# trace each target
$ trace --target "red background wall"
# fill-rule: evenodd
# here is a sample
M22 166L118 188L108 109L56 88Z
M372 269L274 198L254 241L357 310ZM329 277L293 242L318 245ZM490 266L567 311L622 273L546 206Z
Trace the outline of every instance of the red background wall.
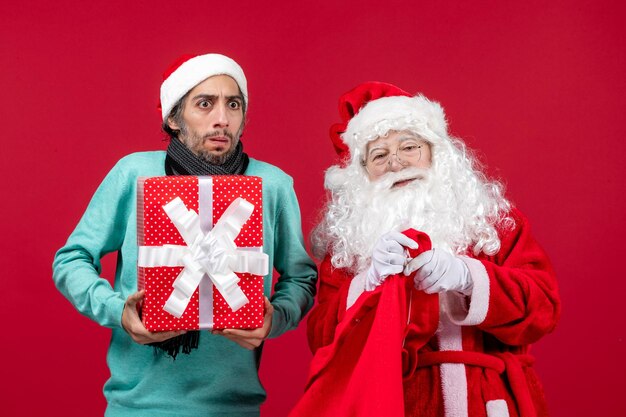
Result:
M5 2L0 6L2 151L0 155L2 209L2 308L4 323L0 336L2 416L100 416L106 406L100 390L108 374L104 357L110 332L78 314L53 286L50 267L55 250L63 244L104 175L120 157L131 152L165 148L156 109L161 72L180 53L222 52L235 58L245 69L250 85L249 123L243 140L249 154L280 166L295 178L306 235L314 223L323 198L323 171L335 160L326 131L338 118L336 107L338 96L362 81L383 80L440 101L446 109L452 131L478 150L492 175L504 179L511 199L531 218L536 236L550 253L559 276L563 301L563 318L556 331L534 347L553 416L626 416L623 397L626 386L624 280L624 170L625 48L624 10L619 1L448 2L386 1L216 2L114 1L75 2L60 0ZM267 343L260 374L269 394L262 416L284 416L302 391L310 356L302 328ZM112 277L113 260L108 261L105 276Z

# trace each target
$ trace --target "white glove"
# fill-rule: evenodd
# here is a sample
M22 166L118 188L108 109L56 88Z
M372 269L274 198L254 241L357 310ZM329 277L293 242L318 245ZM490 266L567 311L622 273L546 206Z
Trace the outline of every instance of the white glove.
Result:
M408 258L404 246L415 249L419 248L417 242L409 238L405 235L396 231L392 231L381 236L375 244L372 256L371 265L367 273L365 281L365 290L371 291L381 284L387 276L401 273Z
M429 294L451 291L456 291L466 295L470 295L473 287L473 282L467 265L459 258L451 254L440 249L434 249L422 253L408 263L404 269L404 274L409 275L415 271L417 271L414 277L414 284L416 289L421 290Z

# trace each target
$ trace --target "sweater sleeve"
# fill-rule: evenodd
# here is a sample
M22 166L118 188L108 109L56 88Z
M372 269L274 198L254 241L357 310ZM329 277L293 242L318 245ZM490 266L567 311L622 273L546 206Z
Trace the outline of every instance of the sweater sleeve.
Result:
M275 310L272 320L272 327L269 338L276 337L291 329L295 328L313 305L316 292L317 272L315 264L306 252L302 235L300 211L292 182L290 181L289 187L282 187L280 198L281 208L277 214L277 218L274 242L274 266L279 275L271 301Z
M107 175L95 193L81 219L63 247L56 254L53 264L53 279L58 289L74 306L79 312L106 327L121 327L121 317L125 301L124 297L113 289L108 281L100 277L101 269L101 258L105 255L120 249L124 238L132 197L127 195L133 191L129 189L120 161Z
M547 256L531 234L527 219L517 211L512 211L512 216L515 221L515 227L511 230L501 233L501 250L494 256L480 259L464 258L474 282L474 287L469 303L451 300L459 295L447 294L445 300L454 321L462 325L476 325L482 330L493 335L505 344L516 346L533 343L554 329L560 316L560 299L555 274Z
M327 255L320 266L320 287L317 305L312 310L307 322L307 331L309 346L313 354L320 348L331 343L333 340L336 327L345 313L346 307L346 302L349 290L351 279L342 269L337 269L332 266L330 255Z

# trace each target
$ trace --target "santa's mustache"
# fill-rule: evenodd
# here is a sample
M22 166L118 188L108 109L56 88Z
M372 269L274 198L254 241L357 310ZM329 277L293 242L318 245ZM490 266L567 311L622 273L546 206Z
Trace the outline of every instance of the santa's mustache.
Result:
M411 180L420 181L427 181L429 172L427 169L412 167L408 167L396 172L390 172L376 180L373 184L374 190L389 190L393 188L395 184Z

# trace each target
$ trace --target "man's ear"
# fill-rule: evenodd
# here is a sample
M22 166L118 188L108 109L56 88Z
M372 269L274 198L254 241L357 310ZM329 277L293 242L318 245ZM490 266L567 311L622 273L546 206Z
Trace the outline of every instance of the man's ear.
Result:
M180 126L176 122L173 117L169 116L167 122L168 126L174 131L178 131L180 130Z

